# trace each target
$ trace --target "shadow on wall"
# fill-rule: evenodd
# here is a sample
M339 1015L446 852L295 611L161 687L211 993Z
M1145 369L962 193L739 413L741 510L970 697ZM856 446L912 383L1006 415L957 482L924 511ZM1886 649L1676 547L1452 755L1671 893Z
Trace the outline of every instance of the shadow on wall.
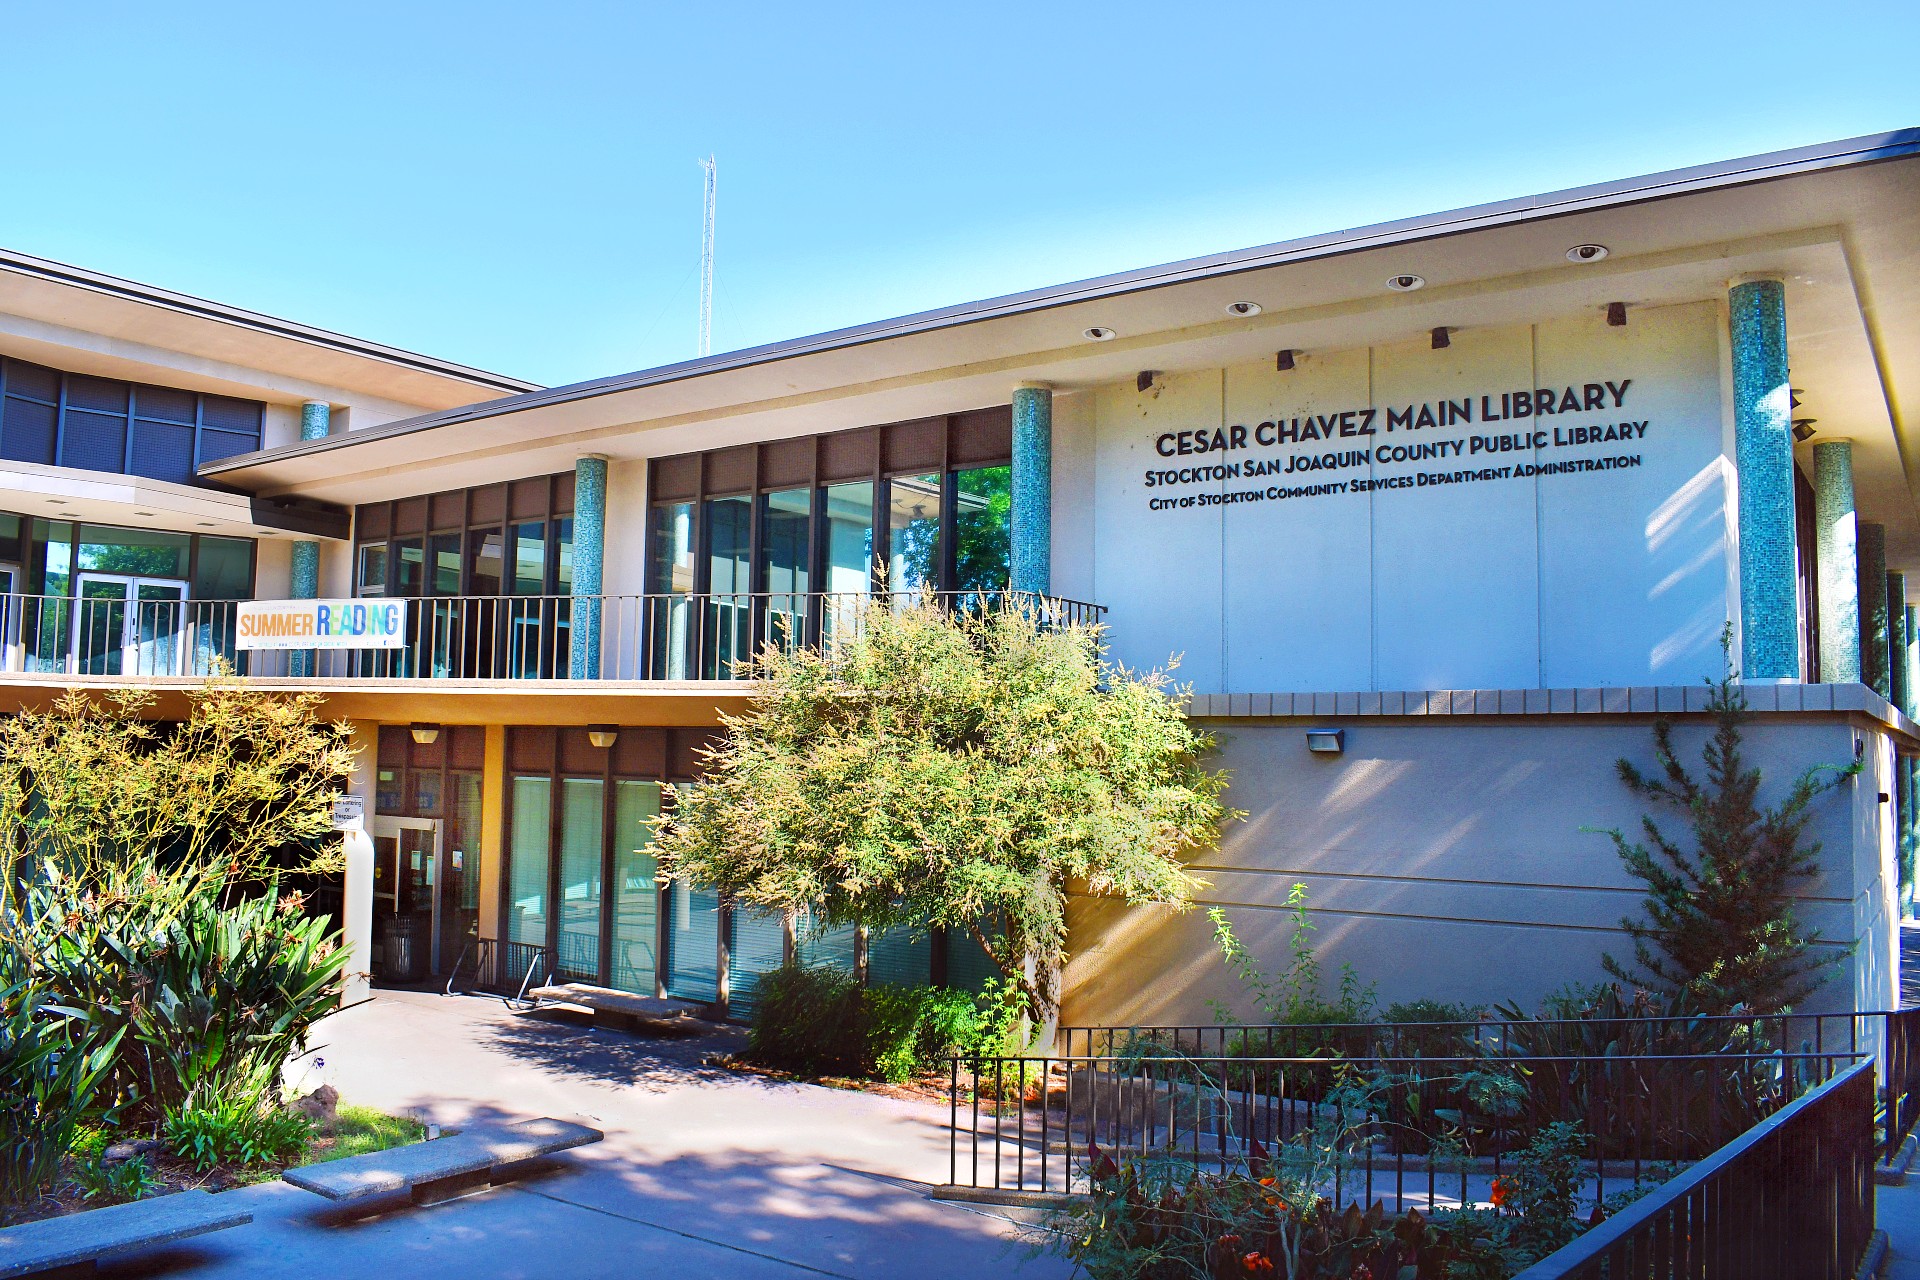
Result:
M1204 908L1223 906L1240 938L1270 972L1285 966L1292 923L1283 903L1293 882L1307 884L1325 995L1332 996L1343 962L1377 987L1381 1004L1423 998L1480 1004L1515 1001L1528 1008L1565 983L1602 981L1601 956L1632 954L1619 920L1640 914L1643 886L1626 875L1607 837L1582 827L1636 829L1646 807L1619 783L1613 762L1621 756L1652 763L1648 721L1598 717L1577 721L1347 721L1347 754L1326 760L1306 753L1298 724L1220 724L1221 762L1234 776L1226 801L1251 813L1192 865L1203 881L1195 911L1183 914L1084 898L1072 902L1064 1016L1067 1024L1211 1023L1209 1000L1225 1000L1238 1018L1257 1016L1218 956ZM1825 846L1824 872L1802 897L1801 918L1843 947L1853 941L1855 805L1839 794L1822 800L1808 835ZM1751 760L1764 771L1763 802L1773 803L1807 764L1851 758L1851 730L1836 720L1755 723L1748 739ZM1695 762L1710 727L1688 722L1675 735L1683 757ZM1845 1008L1850 981L1841 971L1830 1003ZM1661 814L1663 828L1683 835L1684 823Z

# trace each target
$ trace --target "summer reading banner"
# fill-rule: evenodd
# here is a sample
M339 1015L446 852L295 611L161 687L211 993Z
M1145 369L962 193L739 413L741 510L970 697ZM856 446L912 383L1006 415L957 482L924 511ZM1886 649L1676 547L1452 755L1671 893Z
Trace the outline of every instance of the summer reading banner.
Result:
M405 598L381 599L241 602L238 607L237 628L239 649L396 649L406 644L407 603Z

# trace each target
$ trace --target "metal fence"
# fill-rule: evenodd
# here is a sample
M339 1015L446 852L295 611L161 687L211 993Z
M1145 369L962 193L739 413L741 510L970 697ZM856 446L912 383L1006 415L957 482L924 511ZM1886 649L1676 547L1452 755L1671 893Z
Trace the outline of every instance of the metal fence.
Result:
M1515 1280L1735 1280L1777 1276L1803 1280L1844 1280L1856 1274L1875 1228L1873 1115L1875 1090L1872 1062L1862 1062L1847 1068L1659 1188L1518 1275Z
M221 667L254 677L310 676L328 679L597 680L727 680L737 677L737 666L769 644L789 651L802 647L827 648L857 632L865 609L932 599L950 611L1023 608L1046 627L1098 624L1105 611L1099 606L1034 593L971 591L875 596L863 593L734 593L567 596L436 596L409 598L406 631L397 648L240 650L236 639L240 601L181 599L178 587L152 588L153 600L115 581L113 594L99 597L0 595L0 672L79 675L202 677Z
M1544 1056L1772 1053L1871 1055L1877 1063L1878 1119L1882 1159L1889 1159L1920 1121L1920 1009L1824 1014L1633 1016L1544 1019L1485 1018L1469 1022L1352 1023L1305 1026L1275 1024L1123 1027L1061 1027L1057 1042L1066 1057L1113 1057L1179 1054L1198 1058L1342 1056L1352 1058L1449 1057L1504 1058Z
M1846 1052L1492 1057L1259 1057L1137 1053L1121 1056L954 1059L950 1078L950 1182L1003 1191L1071 1193L1088 1189L1089 1153L1180 1165L1202 1175L1246 1172L1268 1149L1303 1143L1336 1150L1326 1194L1339 1204L1383 1200L1391 1210L1486 1202L1492 1180L1550 1123L1576 1122L1588 1136L1589 1190L1597 1197L1635 1184L1658 1165L1702 1160L1807 1090L1860 1060Z

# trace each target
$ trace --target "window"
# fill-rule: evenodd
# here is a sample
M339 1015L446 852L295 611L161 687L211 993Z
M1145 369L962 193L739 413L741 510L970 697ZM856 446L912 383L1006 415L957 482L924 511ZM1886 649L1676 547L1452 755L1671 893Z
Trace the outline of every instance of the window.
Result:
M183 484L198 484L196 466L261 448L265 405L257 402L65 372L19 360L0 358L0 458L133 475Z

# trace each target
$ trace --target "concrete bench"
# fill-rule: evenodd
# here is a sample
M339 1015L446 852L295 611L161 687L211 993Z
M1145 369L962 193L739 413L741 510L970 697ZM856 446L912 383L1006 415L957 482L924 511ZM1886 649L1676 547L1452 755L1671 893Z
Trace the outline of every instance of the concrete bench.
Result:
M562 983L537 988L526 993L535 1005L525 1013L566 1012L591 1015L596 1025L610 1024L658 1034L688 1035L700 1030L698 1019L704 1007L694 1002L643 996L580 983Z
M288 1170L281 1177L287 1183L336 1201L349 1202L405 1191L416 1205L432 1204L486 1188L503 1167L603 1140L601 1131L546 1117L502 1126L479 1127L442 1138Z
M239 1206L239 1200L201 1190L192 1190L0 1229L0 1277L35 1276L79 1276L92 1274L97 1260L106 1254L159 1245L252 1222L253 1212Z

